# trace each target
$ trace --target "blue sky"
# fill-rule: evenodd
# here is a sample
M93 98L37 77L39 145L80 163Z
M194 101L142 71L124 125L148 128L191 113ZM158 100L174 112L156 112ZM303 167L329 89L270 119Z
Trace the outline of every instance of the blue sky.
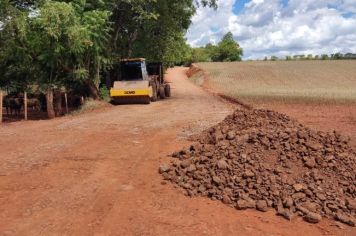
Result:
M244 8L244 5L250 1L248 0L242 0L235 2L235 4L233 6L233 12L234 14L238 14L241 13Z
M236 1L234 5L233 6L233 10L234 14L238 14L244 9L244 5L249 2L251 1L249 0L239 0L241 1ZM281 3L285 6L289 5L288 4L288 0L282 0Z
M235 38L244 49L245 53L244 59L250 59L261 58L274 55L282 57L286 55L303 54L328 54L338 52L356 52L356 0L219 0L219 7L217 11L206 8L199 8L196 15L193 19L193 23L187 34L188 42L193 46L202 46L208 43L217 43L226 32L232 32Z

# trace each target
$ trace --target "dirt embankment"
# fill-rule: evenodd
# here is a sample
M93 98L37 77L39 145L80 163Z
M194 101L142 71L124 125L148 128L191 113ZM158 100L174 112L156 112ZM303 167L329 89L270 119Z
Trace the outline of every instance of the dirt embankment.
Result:
M187 77L190 78L195 77L194 81L193 82L201 87L206 91L212 95L219 97L227 101L228 102L235 104L242 107L246 109L252 109L252 105L243 102L233 97L227 95L219 91L210 85L209 80L209 75L203 70L194 64L192 64L186 72Z

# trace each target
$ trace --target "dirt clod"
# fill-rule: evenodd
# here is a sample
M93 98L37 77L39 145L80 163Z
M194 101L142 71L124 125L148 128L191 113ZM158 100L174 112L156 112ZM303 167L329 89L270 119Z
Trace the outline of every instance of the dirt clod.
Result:
M356 187L356 153L348 143L347 139L335 132L327 133L312 130L285 115L267 110L238 110L226 118L223 122L205 131L190 148L174 153L175 157L179 159L180 164L175 164L174 159L168 172L163 173L165 178L186 190L189 196L206 196L212 199L221 201L238 209L254 208L261 211L267 211L269 206L275 208L278 214L289 220L295 215L300 215L309 223L318 223L323 216L336 219L354 227ZM189 168L192 164L197 168Z
M309 212L302 218L307 222L312 223L316 224L314 223L319 223L322 219L321 215L317 214L318 213Z
M263 212L267 212L268 210L268 206L266 201L264 200L261 200L257 201L256 205L256 209Z
M300 192L301 190L305 189L304 186L305 185L299 184L294 184L293 187L294 188L296 192Z
M289 209L284 208L282 207L278 207L277 210L277 215L279 215L283 217L288 220L292 220L293 216L294 216L293 212Z
M354 218L347 215L343 213L337 213L335 217L335 219L341 222L354 227L356 226L356 220Z
M238 200L237 203L236 208L240 210L244 210L250 208L255 208L256 206L255 200L254 202L252 199L245 200L243 199L240 200Z
M171 167L169 165L165 164L164 164L160 166L159 169L159 173L161 174L165 173L169 171Z

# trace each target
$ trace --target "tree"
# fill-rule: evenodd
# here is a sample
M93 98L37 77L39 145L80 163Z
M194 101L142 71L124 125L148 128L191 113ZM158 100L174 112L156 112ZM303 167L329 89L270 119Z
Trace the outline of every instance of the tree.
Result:
M46 2L39 10L39 15L35 18L33 23L34 27L32 34L32 45L37 56L37 62L43 70L38 82L43 86L46 92L47 108L48 118L54 118L55 114L53 106L53 89L62 86L65 69L70 62L71 54L81 52L83 46L81 43L87 36L85 31L79 24L79 20L75 14L75 10L71 4L56 2Z
M186 44L185 33L190 24L190 20L194 12L192 1L183 0L183 1L174 0L168 1L162 0L158 0L156 4L152 7L156 17L147 18L143 21L140 27L141 29L138 33L133 47L132 54L134 56L146 57L149 61L163 61L166 65L179 64L186 55L189 54L189 48Z
M111 30L109 24L109 19L110 13L107 11L91 10L93 11L86 11L80 12L81 17L80 22L87 34L87 37L83 53L79 52L77 64L88 74L84 81L90 90L90 93L95 100L100 98L99 86L100 80L100 71L111 63L110 57L112 57L107 49Z
M204 47L196 48L191 49L191 55L190 62L199 62L212 61L216 62L233 61L241 61L241 57L243 54L243 49L239 45L233 38L231 31L224 36L220 42L216 45L209 43Z
M271 61L277 61L278 59L278 57L276 56L271 56Z
M199 47L201 48L193 48L192 51L191 61L194 62L207 62L211 60L209 53L207 49L203 47Z
M329 58L330 57L326 54L322 54L321 57L322 60L328 60Z
M64 87L74 87L79 84L88 86L92 98L99 98L99 90L100 72L110 68L112 61L120 58L135 56L144 57L152 61L162 61L167 65L179 64L190 59L192 50L187 44L184 36L191 23L191 19L199 6L217 8L217 0L106 0L59 0L55 1L45 0L1 0L0 5L0 71L3 76L0 79L0 86L29 87L35 84L47 92L48 115L51 119L54 115L53 108L53 89ZM234 53L228 54L227 50L232 42L224 42L219 53L226 53L232 61L234 56L238 59Z
M49 119L54 117L53 102L53 89L67 85L68 81L75 80L80 80L88 84L92 94L95 99L99 98L98 86L99 84L99 72L102 66L106 63L105 58L106 39L109 31L108 22L109 13L105 11L90 11L86 12L70 3L58 2L54 2L48 1L39 10L39 14L33 21L34 26L32 40L38 64L43 69L42 76L38 77L40 81L38 83L45 87L47 99L47 110Z
M208 54L210 59L208 60L213 61L215 60L212 58L218 58L218 54L219 54L218 50L218 46L211 44L213 43L208 43L205 47L205 49L207 53Z
M241 61L241 56L243 55L243 51L239 44L234 40L232 32L228 32L222 39L218 44L216 49L213 55L212 56L212 60L215 61Z
M343 58L343 54L339 53L335 53L337 54L333 54L332 58L335 60L338 60Z
M40 69L33 65L35 58L32 51L29 34L30 30L30 24L28 15L28 11L26 8L15 5L11 5L12 1L3 0L5 1L0 2L0 20L1 24L0 31L0 87L5 87L8 92L26 91L29 90L35 79Z

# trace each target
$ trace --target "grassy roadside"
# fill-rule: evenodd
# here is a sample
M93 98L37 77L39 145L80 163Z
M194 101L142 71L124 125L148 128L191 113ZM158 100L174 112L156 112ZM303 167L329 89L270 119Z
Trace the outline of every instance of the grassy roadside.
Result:
M79 109L74 111L69 114L74 116L82 114L93 111L103 108L111 106L110 103L106 102L107 101L97 100L89 99L84 102L84 103Z

